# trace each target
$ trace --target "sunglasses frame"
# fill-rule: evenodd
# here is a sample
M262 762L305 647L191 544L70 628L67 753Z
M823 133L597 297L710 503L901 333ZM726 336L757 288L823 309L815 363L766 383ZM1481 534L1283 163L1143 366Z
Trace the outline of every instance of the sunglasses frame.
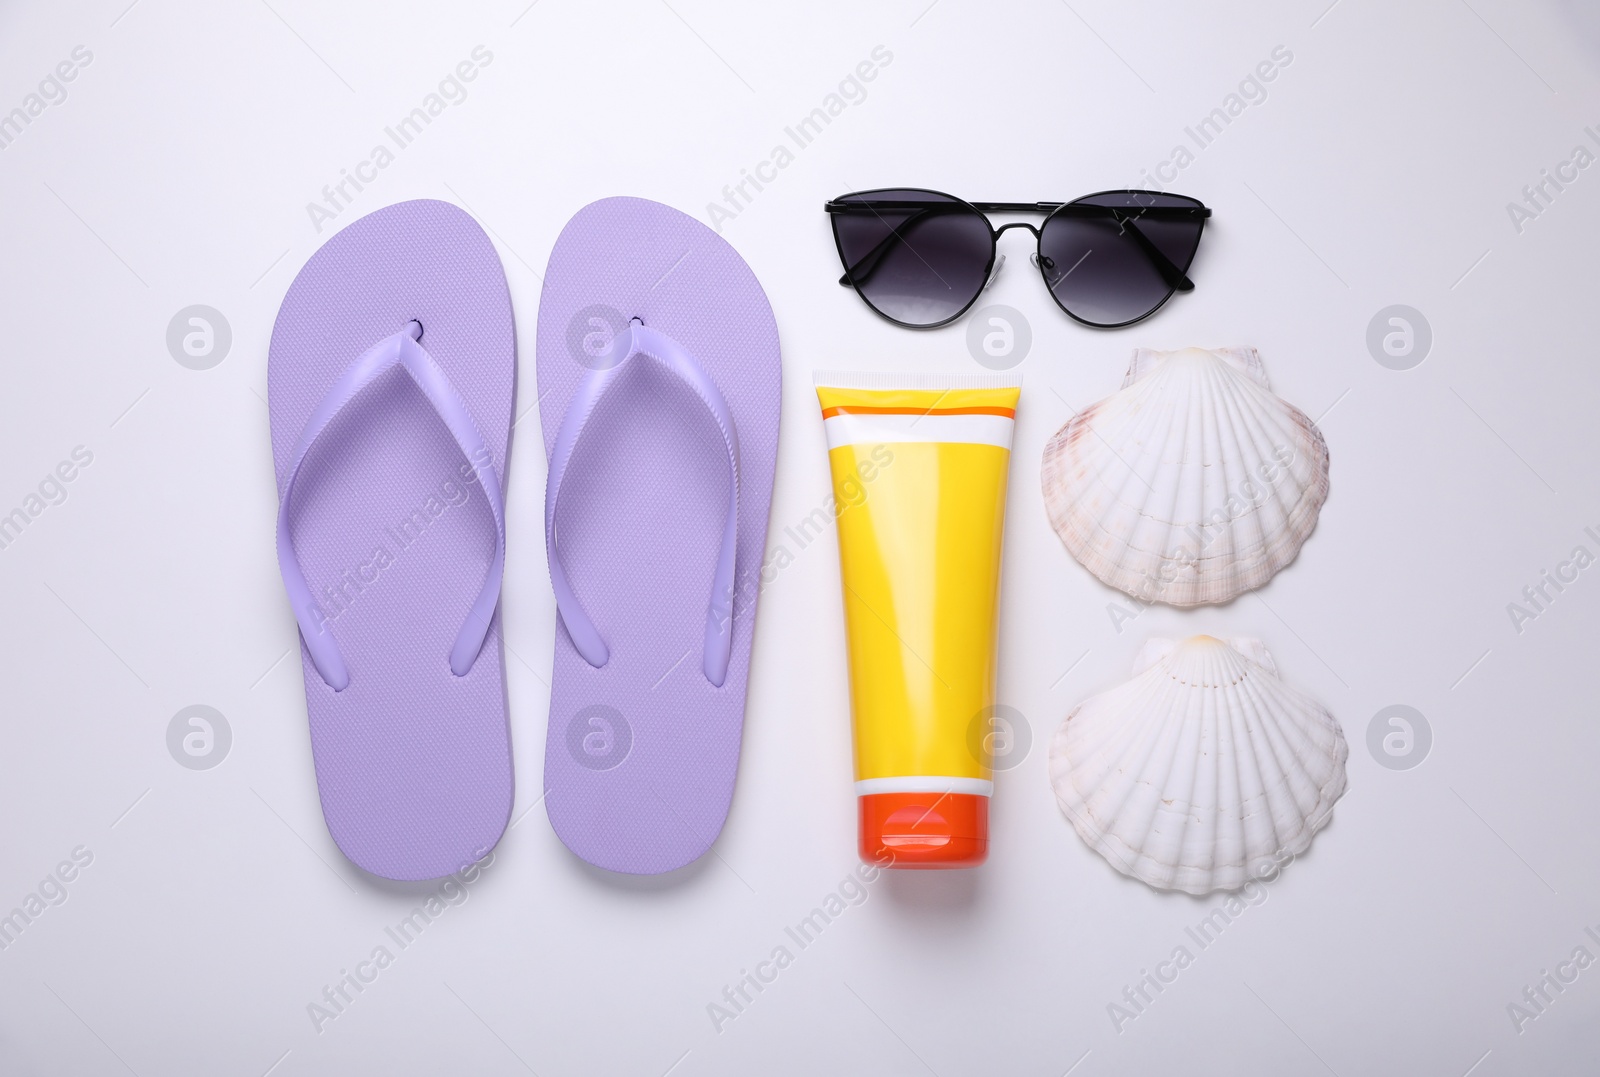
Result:
M903 322L881 311L863 292L842 247L837 227L831 228L840 260L845 271L837 283L853 288L868 308L889 322L910 329L938 329L961 319L973 306L991 284L1000 236L1012 227L1031 230L1037 242L1034 261L1048 292L1065 315L1088 328L1113 329L1135 324L1159 311L1175 292L1193 290L1195 284L1186 276L1198 249L1210 208L1190 196L1140 189L1115 189L1086 194L1070 202L969 202L944 192L925 188L893 187L851 192L826 202L823 210L831 216L856 212L877 213L895 200L865 201L864 196L897 192L911 192L936 196L949 202L921 202L905 198L897 209L943 206L966 210L983 219L990 229L990 250L983 274L984 283L962 308L941 322L923 324ZM1042 247L1043 231L1057 215L1109 217L1120 225L1146 216L1156 219L1196 219L1201 224L1193 248L1181 266L1170 261L1136 229L1131 232L1151 257L1167 264L1155 266L1168 283L1168 290L1154 306L1136 317L1117 323L1095 323L1074 313L1057 297L1047 275ZM1196 203L1192 206L1150 206L1142 208L1089 205L1086 200L1111 195L1144 195L1180 198ZM1045 213L1045 220L1036 226L1028 222L1008 222L995 229L988 213Z

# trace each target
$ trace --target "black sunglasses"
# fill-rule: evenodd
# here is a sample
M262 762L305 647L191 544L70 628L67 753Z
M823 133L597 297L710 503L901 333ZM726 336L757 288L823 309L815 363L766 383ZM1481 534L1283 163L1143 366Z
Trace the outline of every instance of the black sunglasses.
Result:
M1160 308L1175 291L1191 291L1194 286L1186 275L1211 211L1195 198L1145 190L1105 191L1064 203L968 202L940 192L909 188L888 188L846 194L825 204L844 271L839 284L853 287L871 309L894 323L911 328L933 328L953 322L969 309L993 277L998 237L1009 228L1028 228L1038 240L1034 261L1057 304L1078 323L1112 329L1138 322ZM987 213L1046 213L1042 226L1015 221L994 229Z

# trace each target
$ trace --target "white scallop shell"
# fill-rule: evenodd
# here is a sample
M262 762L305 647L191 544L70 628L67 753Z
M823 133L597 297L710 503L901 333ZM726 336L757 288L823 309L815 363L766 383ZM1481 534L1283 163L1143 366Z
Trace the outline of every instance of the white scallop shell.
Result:
M1051 438L1043 455L1042 482L1048 518L1070 553L1103 582L1147 602L1158 601L1181 607L1225 602L1264 583L1293 560L1314 528L1329 488L1329 456L1322 434L1305 414L1272 393L1256 349L1241 347L1160 352L1137 349L1120 392L1083 410Z
M1062 724L1050 747L1050 776L1057 800L1081 838L1120 871L1154 887L1198 894L1233 889L1272 872L1308 847L1315 833L1330 821L1334 804L1345 791L1348 748L1339 724L1323 706L1280 680L1262 641L1196 636L1182 642L1152 638L1140 653L1131 682L1083 702Z

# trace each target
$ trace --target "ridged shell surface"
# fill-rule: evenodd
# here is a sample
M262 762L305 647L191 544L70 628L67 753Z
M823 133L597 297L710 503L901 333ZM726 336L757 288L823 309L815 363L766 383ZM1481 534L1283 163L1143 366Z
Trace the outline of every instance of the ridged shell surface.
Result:
M1318 702L1282 682L1262 642L1197 636L1181 642L1153 638L1140 653L1131 682L1083 702L1063 723L1050 745L1050 778L1059 804L1081 838L1120 871L1154 887L1198 894L1233 889L1273 872L1307 848L1316 832L1330 821L1334 804L1346 790L1347 745L1339 723Z
M1257 350L1242 348L1136 351L1121 391L1081 411L1049 440L1044 453L1041 478L1049 521L1070 553L1103 582L1147 602L1157 601L1181 607L1221 603L1262 585L1293 560L1313 530L1329 489L1329 454L1321 432L1304 413L1272 393Z

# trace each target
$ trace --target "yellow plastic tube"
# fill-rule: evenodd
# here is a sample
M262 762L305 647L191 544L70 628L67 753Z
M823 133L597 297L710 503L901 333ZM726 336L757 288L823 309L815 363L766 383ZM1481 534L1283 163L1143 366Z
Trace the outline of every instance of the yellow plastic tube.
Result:
M988 855L988 801L993 789L988 740L996 680L998 599L1008 467L1020 382L1017 378L820 373L816 377L836 503L850 507L837 516L850 685L861 857L869 862L905 867L939 868L981 865Z

